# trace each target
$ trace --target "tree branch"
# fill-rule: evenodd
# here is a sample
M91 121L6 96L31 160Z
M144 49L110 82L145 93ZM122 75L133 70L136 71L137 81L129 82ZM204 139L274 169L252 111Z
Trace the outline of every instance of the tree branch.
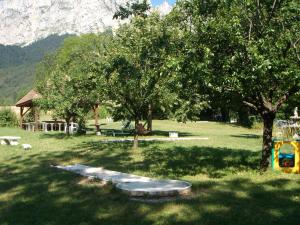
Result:
M256 10L257 16L259 20L258 20L261 24L261 17L260 12L261 14L261 9L260 0L256 0L256 5L257 9Z
M252 19L251 21L248 17L249 22L250 22L248 35L248 39L250 42L251 38L251 34L253 25Z
M300 55L297 49L296 43L297 44L298 43L300 39L296 40L294 43L291 39L291 45L294 51L299 65L300 65Z
M245 101L243 101L244 104L252 108L257 111L258 111L258 108L252 103Z
M271 20L271 18L274 12L277 1L278 0L274 0L273 4L272 5L271 11L269 15L269 20Z
M293 95L299 91L299 89L297 85L294 86L285 94L276 102L275 107L276 112L282 104L292 95Z
M273 107L272 103L272 99L268 99L262 94L264 93L260 93L260 95L263 105L263 107L269 110L270 111L275 111L276 109L276 107Z

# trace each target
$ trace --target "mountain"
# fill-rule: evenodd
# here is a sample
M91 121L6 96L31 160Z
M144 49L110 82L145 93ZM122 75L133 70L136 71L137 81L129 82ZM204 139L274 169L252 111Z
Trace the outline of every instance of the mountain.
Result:
M109 27L115 28L119 25L119 21L113 19L114 14L120 5L125 5L129 0L0 0L0 44L7 45L27 45L36 41L47 37L53 34L59 35L68 34L98 33L103 31Z
M31 89L33 85L35 65L46 55L44 54L49 54L53 52L60 47L63 41L68 35L59 36L53 35L41 40L36 42L32 44L25 47L15 46L8 46L0 45L0 104L14 104L23 93Z
M78 35L86 33L98 33L102 32L108 28L116 28L120 25L120 21L112 19L119 6L135 0L0 0L0 100L0 104L14 104L23 93L31 89L33 85L35 66L45 55L55 51L62 43L65 37L69 35ZM153 8L153 10L158 10L161 15L165 15L170 12L171 7L166 1L160 6Z
M14 104L23 93L31 89L33 85L35 66L45 55L54 51L61 45L66 35L79 35L85 33L98 33L103 31L108 28L115 28L119 26L119 21L113 20L113 16L120 5L125 5L129 0L0 0L0 99L0 104Z
M1 45L0 43L0 68L4 68L12 66L15 66L23 64L34 63L38 62L43 58L45 54L50 53L56 50L60 46L63 41L68 35L59 36L55 35L51 35L51 36L24 47L16 46L11 46Z

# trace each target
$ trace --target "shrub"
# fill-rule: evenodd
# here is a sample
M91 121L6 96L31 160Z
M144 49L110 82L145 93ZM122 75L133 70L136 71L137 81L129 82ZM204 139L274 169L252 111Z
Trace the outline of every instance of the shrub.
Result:
M18 120L16 114L10 109L7 108L5 109L0 110L0 127L14 127L18 126Z
M23 119L23 123L25 123L34 122L35 120L34 112L31 110L27 113L26 114Z

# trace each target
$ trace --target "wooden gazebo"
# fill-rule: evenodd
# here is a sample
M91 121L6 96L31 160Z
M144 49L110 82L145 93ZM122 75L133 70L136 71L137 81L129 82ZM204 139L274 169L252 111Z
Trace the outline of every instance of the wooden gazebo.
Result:
M33 112L34 116L34 131L38 131L39 123L39 112L38 108L34 105L34 100L37 99L42 98L41 94L40 94L34 90L31 90L23 97L16 103L16 107L20 107L20 127L23 128L23 124L24 117L30 110ZM95 120L95 124L96 130L98 133L100 131L99 116L99 103L96 103L93 108Z
M23 120L25 115L26 115L31 109L34 115L35 131L37 131L38 130L39 116L38 110L34 104L33 102L36 98L37 99L41 98L41 95L37 92L35 90L31 90L23 97L16 103L17 108L18 107L20 107L20 126L22 129L23 125Z

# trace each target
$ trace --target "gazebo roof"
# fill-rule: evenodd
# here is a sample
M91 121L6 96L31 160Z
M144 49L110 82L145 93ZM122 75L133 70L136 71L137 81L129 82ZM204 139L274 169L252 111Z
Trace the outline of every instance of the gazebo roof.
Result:
M33 90L30 91L16 103L16 106L19 107L32 107L33 105L33 101L34 99L38 99L42 97L39 93Z

